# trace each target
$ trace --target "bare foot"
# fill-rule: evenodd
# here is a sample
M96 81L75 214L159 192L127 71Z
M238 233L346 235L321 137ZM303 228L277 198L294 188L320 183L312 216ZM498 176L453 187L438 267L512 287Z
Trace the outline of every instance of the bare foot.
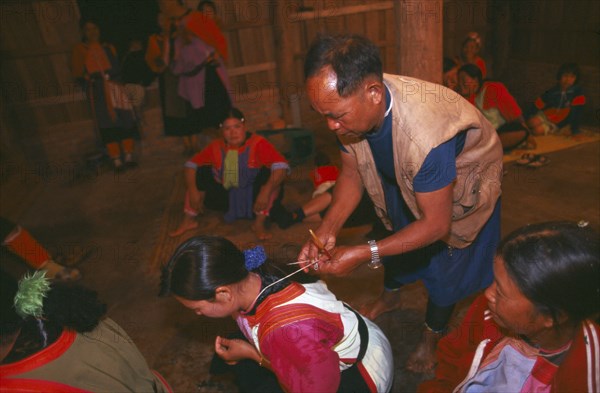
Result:
M437 344L442 335L441 333L436 333L424 327L421 338L414 351L410 354L405 367L410 371L416 373L431 373L434 369L437 362L436 353Z
M255 233L259 240L267 240L272 238L272 233L268 232L265 226L266 216L261 214L257 214L256 217L255 221L251 228Z
M359 312L366 317L371 320L376 319L380 315L386 312L392 311L401 308L400 294L400 290L392 291L385 290L382 294L378 299L371 303L366 304L359 307Z
M195 229L198 227L198 222L197 222L195 217L190 216L186 214L184 218L178 228L174 231L169 233L170 238L171 237L175 237L179 236L187 231Z

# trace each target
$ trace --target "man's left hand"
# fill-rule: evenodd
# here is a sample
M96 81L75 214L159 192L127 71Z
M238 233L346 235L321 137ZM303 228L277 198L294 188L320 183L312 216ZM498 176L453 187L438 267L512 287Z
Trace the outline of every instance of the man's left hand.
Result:
M345 246L337 247L329 252L332 254L331 259L318 262L318 268L317 273L320 275L331 275L340 277L347 276L359 266L369 261L370 259L370 250L368 246L364 245L350 247ZM321 255L321 259L325 258Z

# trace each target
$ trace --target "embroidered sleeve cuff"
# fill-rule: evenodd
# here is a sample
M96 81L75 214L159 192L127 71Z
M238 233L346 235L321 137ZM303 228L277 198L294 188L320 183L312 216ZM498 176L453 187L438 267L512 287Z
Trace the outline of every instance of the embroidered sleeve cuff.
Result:
M287 163L285 162L276 162L271 165L271 171L272 171L280 169L286 169L288 174L292 173L291 172L291 169Z

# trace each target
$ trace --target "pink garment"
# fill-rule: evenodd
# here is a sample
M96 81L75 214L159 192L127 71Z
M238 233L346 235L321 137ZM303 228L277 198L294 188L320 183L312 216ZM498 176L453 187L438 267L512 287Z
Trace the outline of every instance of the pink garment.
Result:
M343 337L343 330L325 321L316 319L307 319L286 325L286 328L269 335L261 342L261 351L267 359L271 359L271 367L280 382L289 392L332 392L336 391L340 383L339 355L331 348ZM236 322L248 340L253 343L251 329L245 318L239 317Z
M216 50L205 43L199 38L192 36L189 43L185 43L184 39L180 37L175 40L175 57L171 65L173 73L179 76L178 89L178 94L184 99L189 102L194 109L198 109L205 106L205 77L206 71L204 67L198 72L193 75L186 75L194 70L208 59ZM234 102L232 97L230 84L221 57L217 61L219 64L216 71L229 95L231 102Z

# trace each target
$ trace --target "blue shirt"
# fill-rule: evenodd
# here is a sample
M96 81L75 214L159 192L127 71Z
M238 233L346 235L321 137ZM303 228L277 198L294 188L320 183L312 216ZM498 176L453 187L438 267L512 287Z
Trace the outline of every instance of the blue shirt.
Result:
M416 219L407 207L402 197L400 189L397 183L394 164L392 132L393 120L392 110L389 112L378 130L366 135L366 139L371 149L378 172L382 181L387 210L395 231L400 229ZM425 159L413 182L413 191L423 193L435 191L443 188L452 183L456 177L456 157L463 149L467 132L461 132L454 137L442 144L432 149ZM391 103L391 94L386 86L386 106L389 110ZM342 145L341 150L347 151Z

